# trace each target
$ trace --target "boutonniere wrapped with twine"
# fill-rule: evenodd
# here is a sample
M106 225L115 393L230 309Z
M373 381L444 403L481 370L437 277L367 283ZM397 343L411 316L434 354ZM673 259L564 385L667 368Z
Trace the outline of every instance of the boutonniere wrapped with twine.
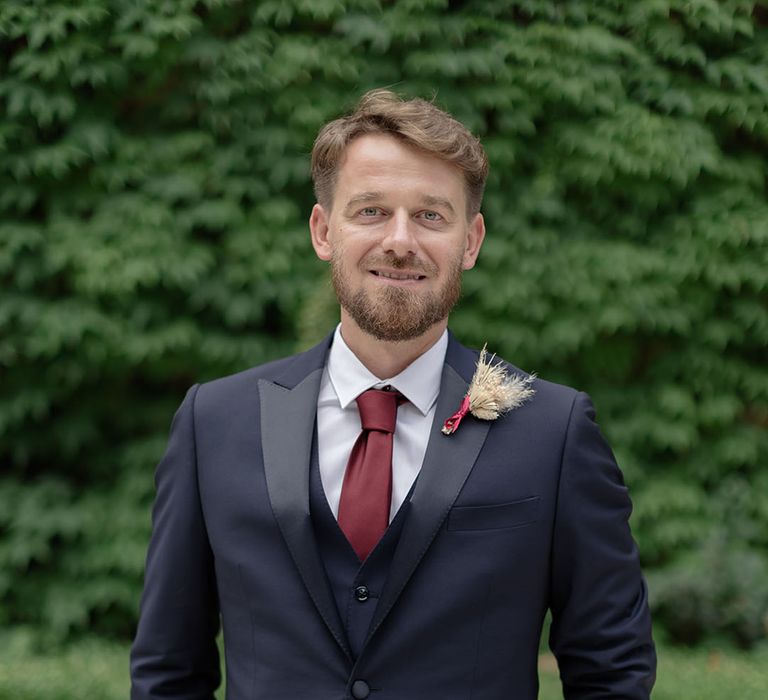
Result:
M535 374L524 377L517 375L510 376L500 362L493 364L495 354L488 358L485 344L480 353L475 372L458 411L445 421L442 430L444 434L449 435L456 431L467 412L482 420L494 420L504 413L519 407L536 393L531 387Z

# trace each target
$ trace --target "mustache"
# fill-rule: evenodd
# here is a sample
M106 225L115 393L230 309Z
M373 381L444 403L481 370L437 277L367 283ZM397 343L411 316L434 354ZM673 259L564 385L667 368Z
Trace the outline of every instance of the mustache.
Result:
M362 265L366 267L390 267L396 270L407 269L416 272L421 272L427 274L434 274L436 271L436 267L421 260L413 254L405 256L399 256L392 254L385 254L383 255L371 255L363 259Z

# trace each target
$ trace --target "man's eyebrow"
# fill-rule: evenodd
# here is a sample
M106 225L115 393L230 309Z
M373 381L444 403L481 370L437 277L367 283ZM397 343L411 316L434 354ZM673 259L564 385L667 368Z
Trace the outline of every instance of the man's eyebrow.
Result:
M352 197L346 204L344 210L348 211L356 205L362 204L381 199L383 193L374 191L366 191L358 194Z
M348 212L356 206L380 200L384 197L381 191L367 191L355 195L346 203L344 211ZM449 211L451 214L455 215L455 209L449 200L445 198L433 195L425 195L421 197L421 204L425 206L433 206L442 207Z
M428 195L422 196L422 203L427 206L440 206L445 208L453 214L455 214L454 208L449 200L445 198L436 196Z

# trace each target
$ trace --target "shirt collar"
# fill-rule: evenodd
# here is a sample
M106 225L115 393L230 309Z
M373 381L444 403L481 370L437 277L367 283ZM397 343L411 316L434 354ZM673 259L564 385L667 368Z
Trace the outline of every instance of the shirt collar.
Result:
M340 323L336 329L328 357L327 368L330 379L343 410L363 392L371 388L378 388L389 385L399 391L424 415L428 413L438 396L448 342L447 329L431 347L396 376L382 380L373 375L362 363L343 340Z

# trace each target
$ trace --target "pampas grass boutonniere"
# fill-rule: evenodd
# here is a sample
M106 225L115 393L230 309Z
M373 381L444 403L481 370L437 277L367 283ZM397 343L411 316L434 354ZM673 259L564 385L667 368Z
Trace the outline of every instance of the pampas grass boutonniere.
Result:
M486 349L487 345L483 345L475 371L467 392L457 413L445 421L441 432L447 435L454 433L467 412L482 420L494 420L504 413L521 406L536 393L531 386L535 378L533 374L526 377L518 375L510 375L500 362L493 364L495 354L488 358Z

